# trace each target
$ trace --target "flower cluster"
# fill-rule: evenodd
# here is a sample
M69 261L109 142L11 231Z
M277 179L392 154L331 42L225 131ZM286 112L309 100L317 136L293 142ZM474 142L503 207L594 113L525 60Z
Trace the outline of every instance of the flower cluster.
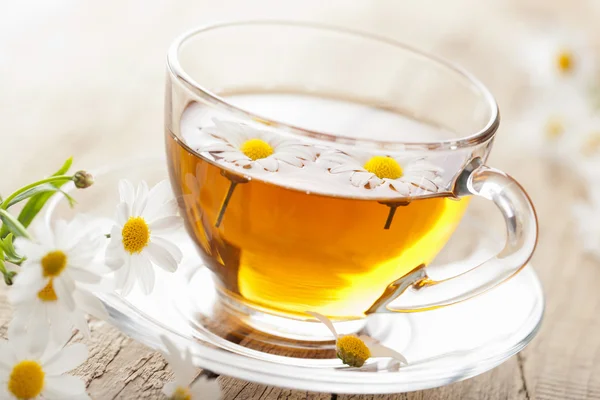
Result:
M525 112L521 122L520 131L529 140L533 151L539 152L551 161L567 168L572 172L578 175L589 190L587 203L575 205L574 210L575 221L585 250L600 259L600 231L592 222L600 213L600 194L596 183L600 177L600 86L598 57L592 45L582 32L556 31L552 34L546 32L525 48L527 56L522 58L528 62L527 66L531 71L532 107Z
M354 186L370 190L383 186L387 187L404 196L410 196L416 191L436 193L439 189L441 169L422 158L406 155L393 155L381 153L348 152L335 149L328 149L285 138L281 135L262 129L258 129L246 124L232 121L223 121L215 118L213 126L202 127L200 134L186 138L188 145L200 153L209 154L216 160L232 164L245 169L257 168L269 172L278 172L283 164L301 169L309 163L316 163L329 173L348 175L348 182Z
M94 177L84 170L71 175L66 174L72 163L69 159L57 173L20 189L0 201L0 271L10 288L8 297L14 309L14 315L9 327L8 340L0 341L0 399L35 399L88 398L84 383L78 378L62 374L75 368L87 359L87 347L80 343L65 346L76 329L85 336L90 336L87 318L88 314L101 319L108 319L107 310L93 292L118 289L124 297L138 285L144 294L152 293L155 281L155 266L172 273L176 270L183 256L178 246L163 237L164 233L181 228L182 222L168 182L164 181L149 189L145 182L140 182L136 190L130 181L122 180L119 185L120 201L116 208L115 222L109 234L99 229L92 219L79 214L70 221L59 220L52 226L40 224L28 229L38 212L54 193L63 193L72 205L73 199L61 188L70 181L74 188L85 189L93 185ZM198 380L188 389L185 382L195 369L187 352L183 360L187 363L183 368L177 357L181 352L169 341L166 345L177 379L177 387L167 394L173 399L184 399L200 398L199 390L203 392L202 398L218 399L220 391L215 381ZM9 208L21 202L25 203L18 216L12 215Z

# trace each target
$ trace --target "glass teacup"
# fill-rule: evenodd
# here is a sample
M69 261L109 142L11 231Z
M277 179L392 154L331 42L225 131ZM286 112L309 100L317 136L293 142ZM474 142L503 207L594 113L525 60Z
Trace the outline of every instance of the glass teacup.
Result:
M508 175L485 165L500 120L497 105L488 90L467 72L439 58L388 39L338 28L294 22L253 21L221 24L197 29L177 39L169 51L165 114L166 143L171 182L189 231L206 266L212 270L221 297L244 313L263 313L288 319L309 320L306 310L321 313L336 321L360 318L375 312L413 312L447 306L485 292L519 272L533 254L537 237L537 223L534 208L522 187ZM426 268L450 238L473 194L493 201L504 216L507 228L507 242L500 254L460 275L440 281L429 279Z

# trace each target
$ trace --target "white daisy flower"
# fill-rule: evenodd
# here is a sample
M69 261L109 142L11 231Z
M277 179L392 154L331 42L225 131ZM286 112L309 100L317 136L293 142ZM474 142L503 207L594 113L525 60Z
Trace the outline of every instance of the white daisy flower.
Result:
M588 85L594 81L597 67L597 62L594 51L589 44L584 34L576 32L567 32L553 29L553 33L545 32L532 35L532 39L525 42L523 49L524 53L522 59L527 63L526 67L531 71L531 80L534 84L545 85L558 85L562 84L580 86Z
M122 179L119 183L120 201L117 207L116 218L117 223L111 230L111 239L106 251L106 264L116 269L116 284L123 296L129 294L137 282L141 286L143 293L148 294L153 290L155 282L155 272L153 268L153 264L169 272L175 271L183 256L181 250L173 243L162 236L163 234L181 227L183 222L177 214L177 203L171 191L169 182L165 180L159 183L150 190L144 181L140 182L136 192L131 182Z
M353 367L362 367L367 359L374 357L389 357L401 364L408 364L406 358L400 353L381 344L375 339L365 335L358 336L353 334L345 335L338 335L333 324L328 318L321 314L310 311L306 313L312 316L325 325L332 333L336 341L336 353L343 363Z
M188 348L182 353L178 347L166 337L162 335L161 339L167 351L164 355L174 374L175 380L164 385L163 392L169 399L174 400L215 400L221 398L221 392L219 384L215 379L209 379L203 376L195 380L197 370L192 361L190 352Z
M386 155L376 155L365 153L347 153L339 151L330 151L321 154L318 161L324 161L328 168L330 173L336 174L341 173L349 173L350 182L355 186L371 189L384 185L388 186L393 190L405 196L411 195L416 190L436 193L439 189L441 168L427 162L421 158L408 158L393 157Z
M87 291L92 285L99 284L103 274L110 272L102 264L94 263L94 259L106 239L99 233L86 227L81 217L77 217L68 223L63 220L56 221L54 231L44 226L38 226L36 230L36 243L19 237L14 242L20 254L28 257L20 269L9 292L9 299L15 308L15 316L12 326L18 333L27 330L39 332L39 335L51 334L63 337L71 332L72 327L79 329L83 334L89 336L89 331L84 313L88 313L100 318L106 317L106 311L102 303Z
M216 159L231 163L244 168L252 168L257 166L267 171L274 172L278 171L282 162L297 167L303 167L307 161L314 161L316 153L312 147L267 131L257 129L245 124L231 121L222 121L214 118L214 126L202 128L200 136L191 139L188 144L199 152L208 152Z
M9 328L9 340L0 340L0 399L35 399L42 398L47 400L78 399L89 399L84 382L76 377L63 374L77 367L87 359L88 355L87 347L81 343L72 344L63 348L65 341L58 342L39 340L43 337L34 332L27 335L15 335L13 330Z
M526 113L517 125L515 130L521 133L522 142L525 147L529 147L558 162L572 166L573 162L590 151L583 148L587 146L588 136L593 136L595 121L594 123L593 111L587 98L577 91L570 89L563 89L558 91L551 98L540 101ZM537 103L534 99L531 103Z

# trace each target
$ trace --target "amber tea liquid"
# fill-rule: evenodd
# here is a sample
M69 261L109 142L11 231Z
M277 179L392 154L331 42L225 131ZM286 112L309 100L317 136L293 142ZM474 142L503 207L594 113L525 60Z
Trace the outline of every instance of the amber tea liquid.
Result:
M255 178L247 180L243 176L195 154L183 147L180 136L167 131L166 140L172 186L180 198L181 211L185 218L187 229L195 239L204 261L217 277L222 291L240 301L285 315L299 315L308 309L336 318L360 316L380 297L386 286L422 264L429 264L451 236L466 209L468 199L459 200L446 197L414 198L410 203L397 206L391 224L384 230L392 205L401 203L397 198L391 202L354 196L334 195L297 189ZM224 201L231 189L231 194L221 221L217 223Z

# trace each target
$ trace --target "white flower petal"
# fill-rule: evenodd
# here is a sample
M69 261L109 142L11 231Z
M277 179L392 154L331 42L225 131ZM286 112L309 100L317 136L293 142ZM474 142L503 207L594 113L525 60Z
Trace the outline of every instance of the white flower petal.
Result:
M124 202L122 202L117 205L116 210L116 214L115 218L117 223L121 226L122 226L127 222L130 217L130 205Z
M142 180L138 183L138 187L136 193L135 199L133 203L132 207L131 216L139 216L143 213L147 203L148 197L148 190L149 192L148 186L146 182Z
M98 283L101 279L101 277L90 271L76 267L72 266L67 268L67 270L62 273L69 275L74 281L84 283L91 284Z
M86 345L82 343L76 343L67 346L57 353L50 359L43 363L44 372L48 375L61 375L74 369L86 361L88 354L88 350Z
M180 228L183 224L183 219L178 216L167 216L169 217L164 217L157 220L151 222L149 225L151 232L159 232L159 233L171 231Z
M127 296L131 291L136 283L138 271L134 268L134 264L133 260L136 255L131 255L129 261L120 271L124 271L121 279L119 279L118 287L121 287L121 296Z
M266 170L271 172L275 172L278 170L279 166L279 162L273 156L269 156L269 157L261 159L255 160L256 164L257 163Z
M80 309L86 313L91 315L97 319L106 320L108 319L109 315L103 303L95 296L91 293L86 290L82 289L78 289L75 294L75 299Z
M49 338L48 319L47 306L41 302L38 302L36 308L31 315L27 329L28 353L37 357L42 355L48 344Z
M135 198L135 190L133 185L130 181L125 179L120 179L118 186L119 188L120 202L127 203L130 207L133 203Z
M175 272L177 269L178 263L171 253L156 243L150 242L146 248L148 255L150 259L154 264L168 272Z
M50 226L46 224L42 223L38 223L33 226L33 230L36 241L43 247L47 249L52 249L56 247L54 241L54 236Z
M362 335L358 337L366 344L370 351L372 357L389 357L397 360L404 364L408 364L406 358L400 353L392 349L385 346L380 343L375 339L365 335Z
M176 382L169 382L165 384L162 389L163 393L165 394L167 398L171 398L179 386Z
M175 376L175 382L180 385L188 385L197 374L197 369L191 361L191 355L188 349L182 350L169 339L165 336L161 336L161 340L166 349L164 355Z
M38 291L42 289L48 282L48 278L44 278L42 269L40 265L30 265L23 266L19 272L14 278L14 282L13 286L20 291L25 290L34 291Z
M297 167L301 167L305 164L304 163L301 159L292 154L288 153L277 153L272 156L277 160L285 162L293 166Z
M45 255L46 251L45 247L39 245L27 239L20 237L14 239L14 244L15 248L19 254L27 257L27 260L24 265L33 262L38 261Z
M67 278L63 273L53 279L53 287L60 302L61 302L66 306L68 310L72 311L76 309L76 306L73 297L73 292L74 288L73 285L72 280Z
M342 164L337 166L330 168L330 172L335 174L336 173L341 173L353 171L357 171L357 167L355 165L349 164ZM363 169L359 168L359 171Z
M202 146L198 149L202 152L226 152L234 150L234 148L231 144L220 142L222 143L215 143Z
M85 393L86 388L84 383L80 378L68 375L62 375L60 376L46 376L43 394L46 399L51 400L55 399L59 400L69 398L80 400L81 399L89 399L89 396Z
M201 399L214 400L221 399L222 395L220 385L216 379L209 379L203 376L201 377L190 386L190 390L193 399Z
M73 323L70 317L71 312L65 307L58 302L54 304L49 303L46 307L46 311L48 314L48 319L51 325L51 338L54 343L62 346L71 337L73 330Z
M372 178L380 179L373 174L369 172L357 171L358 172L354 172L351 176L351 182L354 186L358 187L362 187L369 183Z
M175 244L168 240L158 236L153 236L151 241L162 247L169 252L174 259L175 259L178 264L183 260L183 254L180 248Z
M218 154L218 157L223 159L224 161L229 162L236 162L242 160L249 160L249 158L245 155L239 151L231 151L229 152L225 152Z
M147 295L153 291L155 283L155 272L150 261L151 260L141 254L136 260L137 264L137 268L139 276L141 289L144 294Z
M145 219L150 221L155 219L155 217L159 212L164 213L164 209L166 205L169 205L170 211L173 210L172 214L175 214L177 210L177 203L173 201L174 197L169 180L163 180L155 185L148 193L148 200L143 215L142 215Z
M312 316L318 320L326 326L331 332L337 341L338 335L332 322L325 316L319 313L310 311L306 311L306 313Z
M398 180L390 181L392 180L388 181L390 188L395 191L404 196L407 196L411 194L411 192L410 185L400 180Z

